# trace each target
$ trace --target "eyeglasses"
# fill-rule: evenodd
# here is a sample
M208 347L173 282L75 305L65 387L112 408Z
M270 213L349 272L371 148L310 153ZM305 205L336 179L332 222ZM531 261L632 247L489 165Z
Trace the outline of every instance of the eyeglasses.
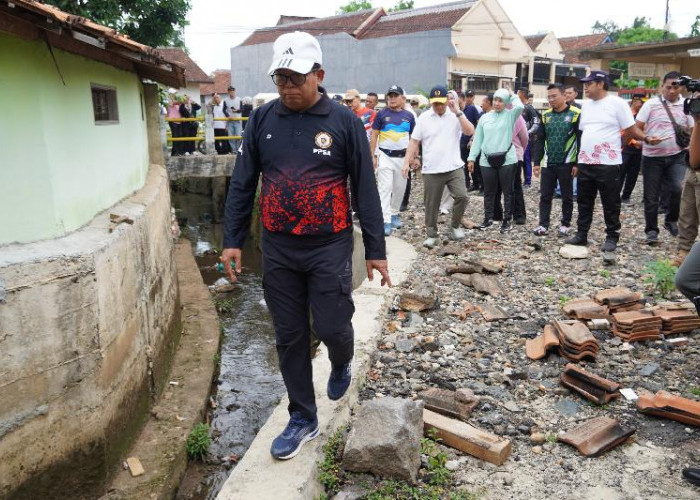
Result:
M344 99L343 102L345 105L349 105L353 104L354 100L355 99Z
M307 76L316 72L312 71L306 74L294 73L287 75L279 73L273 73L271 76L273 83L277 86L285 86L289 81L295 86L302 86L306 82Z

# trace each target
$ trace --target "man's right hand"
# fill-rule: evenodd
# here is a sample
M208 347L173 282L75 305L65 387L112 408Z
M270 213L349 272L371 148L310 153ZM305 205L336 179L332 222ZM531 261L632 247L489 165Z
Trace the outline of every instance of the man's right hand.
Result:
M410 166L408 162L404 162L403 167L402 165L401 173L404 179L407 179L408 177L408 171L409 173Z
M227 274L231 283L236 283L237 279L236 274L241 274L242 270L242 251L238 248L225 248L222 252L220 259L224 266L224 270Z
M532 174L533 172L534 177L539 178L540 174L540 166L538 165L534 165Z
M469 161L467 164L467 166L469 173L473 173L474 171L474 161Z
M375 155L372 156L374 169L376 171L378 167L378 157Z

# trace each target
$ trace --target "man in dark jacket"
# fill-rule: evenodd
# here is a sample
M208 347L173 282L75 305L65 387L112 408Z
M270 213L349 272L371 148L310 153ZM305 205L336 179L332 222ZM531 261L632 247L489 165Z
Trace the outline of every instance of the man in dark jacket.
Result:
M275 459L293 458L305 443L319 435L309 344L310 330L327 346L332 367L326 393L331 400L341 399L350 384L353 353L352 251L353 231L347 183L349 176L363 234L367 274L371 281L375 268L381 275L383 284L391 285L386 257L382 215L367 138L362 122L347 108L334 104L321 86L324 76L319 42L307 33L295 32L282 35L273 43L274 59L269 71L280 97L254 111L248 122L245 135L232 177L226 204L224 246L221 258L232 282L241 271L241 249L248 232L258 183L261 176L260 203L262 224L263 280L266 301L274 323L280 368L288 392L290 419L286 429L272 442L271 453Z

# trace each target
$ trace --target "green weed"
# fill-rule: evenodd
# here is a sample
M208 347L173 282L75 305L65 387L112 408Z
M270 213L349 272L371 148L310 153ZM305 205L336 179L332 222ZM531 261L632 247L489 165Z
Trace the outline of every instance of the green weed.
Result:
M700 387L696 387L698 386L692 388L688 391L692 394L696 396L700 396Z
M233 298L228 298L218 297L214 299L215 308L219 314L229 314L233 312L235 308L235 303Z
M608 270L600 270L599 273L600 276L604 278L608 278L611 276L611 272Z
M559 303L560 307L563 307L568 301L572 300L572 297L565 295L560 295L559 298Z
M190 459L197 459L202 460L206 454L211 443L211 439L209 435L209 426L203 423L198 423L192 429L187 439L186 446L187 453Z
M547 277L545 280L545 282L546 286L551 287L555 284L556 281L554 277Z
M546 441L552 444L555 444L557 441L557 434L555 433L550 433L546 434Z
M342 426L332 435L329 438L322 448L324 453L323 461L317 465L319 482L324 486L327 495L333 495L337 493L341 484L340 475L340 463L338 455L341 445L344 445L345 434L347 430L347 426Z
M647 275L643 281L650 285L655 293L664 297L675 289L675 276L678 268L672 264L672 261L667 259L660 259L650 262L645 266L644 271Z

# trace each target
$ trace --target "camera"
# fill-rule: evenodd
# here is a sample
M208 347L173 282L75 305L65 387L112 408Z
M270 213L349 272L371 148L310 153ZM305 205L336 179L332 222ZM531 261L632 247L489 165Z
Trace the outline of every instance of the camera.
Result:
M700 115L700 98L686 98L684 102L684 113L687 115L692 115L696 116ZM690 92L700 92L700 79L692 79L688 76L682 76L675 82L680 86L684 86Z

